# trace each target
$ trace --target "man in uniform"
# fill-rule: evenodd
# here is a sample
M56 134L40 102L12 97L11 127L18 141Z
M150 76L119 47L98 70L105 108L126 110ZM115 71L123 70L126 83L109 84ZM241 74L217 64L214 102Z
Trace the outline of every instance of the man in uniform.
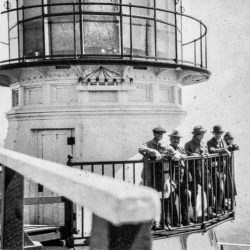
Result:
M204 156L208 155L208 151L205 145L202 141L206 132L206 130L201 126L195 126L192 133L193 137L190 141L185 144L185 150L188 156L200 156L204 157ZM191 201L194 208L194 211L196 211L196 205L198 190L198 184L202 186L202 174L201 176L202 167L201 160L194 160L196 161L191 161L189 165L189 170L192 176L192 181L190 184L190 190L192 194ZM205 171L205 169L203 169L204 177L204 190L207 196L208 200L208 216L212 216L212 204L213 196L211 188L209 171Z
M170 144L168 150L168 154L171 159L170 168L170 175L171 179L175 182L176 187L175 192L173 192L174 197L171 197L168 199L169 201L167 208L171 206L172 201L174 201L173 207L173 211L178 210L174 207L176 207L176 194L179 198L179 208L181 211L182 223L184 226L192 224L191 223L188 216L188 207L190 199L188 189L188 182L190 181L189 174L186 170L184 161L187 157L186 153L183 147L179 146L181 135L178 130L173 130L171 134L169 135L170 139ZM176 218L174 212L173 217L173 224L175 227L178 223L178 217Z
M162 159L163 155L159 152L161 151L163 134L167 132L166 131L165 129L161 127L157 127L153 129L153 133L154 137L153 139L145 143L140 147L138 151L147 159L152 160L158 160ZM144 168L142 172L142 178L144 182L145 185L151 187L155 188L158 192L162 190L162 172L161 167L156 164L153 167L152 164L144 164ZM155 169L155 171L153 174L153 169ZM155 179L155 184L154 182Z
M144 165L144 167L142 173L142 177L144 184L145 185L151 187L155 189L159 192L162 191L163 187L163 164L159 162L153 163L155 162L150 162L150 160L161 160L163 156L161 153L165 152L164 151L162 147L163 145L162 141L163 135L167 131L163 128L161 127L157 127L153 129L153 139L143 144L139 149L139 153L143 155L145 160ZM160 220L156 220L154 223L154 228L155 230L163 228L165 225L160 226ZM167 229L169 228L164 228Z
M225 199L225 192L226 172L226 162L224 158L220 156L220 161L218 162L214 162L214 166L217 168L212 172L213 186L214 196L216 197L216 201L217 213L222 207L223 203ZM222 129L221 125L215 125L212 132L214 137L210 139L207 143L208 150L210 154L217 153L226 153L230 156L231 154L222 140L222 135L224 132Z

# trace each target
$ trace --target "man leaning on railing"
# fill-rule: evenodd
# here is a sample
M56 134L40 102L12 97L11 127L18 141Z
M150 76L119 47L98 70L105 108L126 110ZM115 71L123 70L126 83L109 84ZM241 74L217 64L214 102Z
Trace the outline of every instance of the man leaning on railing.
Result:
M180 207L181 212L182 224L185 226L192 224L189 219L188 213L188 209L190 201L190 196L188 188L188 184L192 178L189 171L186 169L184 160L188 157L183 147L179 146L180 140L182 137L178 130L173 130L169 136L170 138L170 143L167 154L173 162L170 164L171 170L171 175L172 173L171 179L176 183L176 188L174 194L174 201L175 205L177 196L179 197ZM173 219L173 226L177 226L178 222L174 216ZM168 208L166 206L165 210ZM180 217L179 220L180 222Z
M201 126L195 126L192 132L193 136L193 137L190 141L185 144L185 149L186 153L190 156L201 156L203 157L209 154L206 146L202 141L206 132L206 130ZM192 194L192 198L191 200L194 212L196 215L196 209L198 190L198 185L202 185L202 165L201 160L197 160L190 162L189 168L192 176L192 181L190 184L190 189ZM204 188L204 190L206 194L208 202L208 210L207 212L209 217L211 217L213 213L212 205L213 203L213 197L211 187L211 177L209 171L205 172L204 170L204 184L203 182Z
M213 187L217 186L216 190L214 187L214 195L216 198L216 206L217 210L216 212L220 213L225 203L225 190L227 178L226 172L225 168L228 167L227 164L226 160L222 157L220 157L219 162L215 161L213 164L216 169L217 170L213 172L212 181L213 179ZM222 139L222 136L224 132L221 126L219 125L215 125L212 132L214 137L210 139L207 143L207 145L209 153L227 153L230 158L231 154L230 152L227 148Z
M163 156L160 152L162 149L162 142L163 134L167 132L164 128L160 127L157 127L153 129L153 139L143 144L139 149L139 153L143 155L146 161L147 160L161 160ZM143 170L141 176L144 185L154 188L158 191L162 190L163 181L162 183L162 165L159 161L155 163L148 163L144 164ZM165 225L160 225L160 218L159 218L155 221L153 226L155 230L161 229Z

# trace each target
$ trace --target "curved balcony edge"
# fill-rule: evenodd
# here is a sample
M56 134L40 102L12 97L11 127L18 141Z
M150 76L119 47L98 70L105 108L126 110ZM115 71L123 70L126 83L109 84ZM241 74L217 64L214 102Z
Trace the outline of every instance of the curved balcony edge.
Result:
M188 71L193 72L196 77L193 79L187 79L187 83L183 82L183 85L193 84L205 81L209 79L211 75L210 71L206 69L185 64L181 63L174 63L158 61L140 60L123 59L111 58L91 58L87 58L75 59L67 59L45 60L36 60L8 64L4 64L0 65L0 71L17 69L33 67L53 66L61 68L69 68L76 65L119 65L136 67L140 68L151 67L171 69L174 69L179 72L184 71ZM0 85L3 86L8 87L8 85L0 83Z

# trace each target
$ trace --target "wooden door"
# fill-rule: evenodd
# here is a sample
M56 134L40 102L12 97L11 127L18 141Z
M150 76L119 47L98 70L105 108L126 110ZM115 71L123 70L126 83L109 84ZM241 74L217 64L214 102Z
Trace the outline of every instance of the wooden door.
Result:
M59 196L48 189L39 184L30 182L28 196L31 197L47 197L46 201L49 204L41 204L29 206L29 222L33 224L46 225L53 225L64 226L64 204L60 202L61 203L53 203L53 197L57 197ZM63 130L41 130L37 131L37 157L47 160L60 163L66 165L67 159L68 154L73 154L73 145L68 145L68 138L74 137L74 131L70 129ZM50 180L53 181L53 176Z

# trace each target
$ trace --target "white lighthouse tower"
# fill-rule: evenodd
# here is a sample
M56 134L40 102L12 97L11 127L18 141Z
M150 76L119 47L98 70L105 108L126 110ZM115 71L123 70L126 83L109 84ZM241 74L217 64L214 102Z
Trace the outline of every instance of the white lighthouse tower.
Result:
M12 88L12 108L7 114L9 126L5 144L6 148L49 160L66 164L68 154L72 154L77 161L127 160L136 153L139 145L147 139L153 127L161 126L170 131L178 125L186 114L182 107L182 88L187 85L199 83L209 79L210 73L207 68L206 26L201 22L182 13L183 8L181 2L174 0L102 0L8 0L5 13L8 17L9 59L0 63L0 85ZM62 225L63 210L59 205L37 205L26 208L25 219L27 223ZM49 196L55 195L38 184L26 182L26 197Z

